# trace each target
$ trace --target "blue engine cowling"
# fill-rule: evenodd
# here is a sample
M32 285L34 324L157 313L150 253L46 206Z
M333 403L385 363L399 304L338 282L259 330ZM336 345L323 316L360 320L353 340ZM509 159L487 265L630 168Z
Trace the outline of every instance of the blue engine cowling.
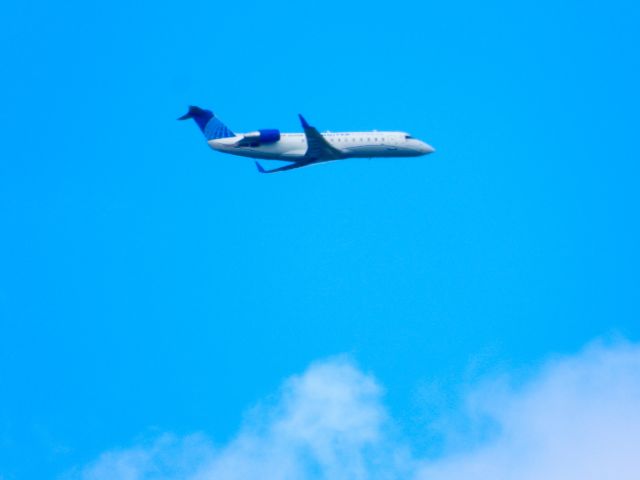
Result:
M281 136L279 129L258 129L259 135L259 142L262 144L267 144L274 143L280 140Z

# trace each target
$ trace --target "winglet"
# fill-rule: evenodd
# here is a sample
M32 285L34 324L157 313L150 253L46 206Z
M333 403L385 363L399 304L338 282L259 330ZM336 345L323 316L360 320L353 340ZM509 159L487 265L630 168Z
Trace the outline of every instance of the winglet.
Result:
M310 128L310 126L309 124L301 114L298 114L300 120L303 128L304 129Z
M262 173L267 173L265 169L263 168L259 162L255 161L256 166L259 172Z

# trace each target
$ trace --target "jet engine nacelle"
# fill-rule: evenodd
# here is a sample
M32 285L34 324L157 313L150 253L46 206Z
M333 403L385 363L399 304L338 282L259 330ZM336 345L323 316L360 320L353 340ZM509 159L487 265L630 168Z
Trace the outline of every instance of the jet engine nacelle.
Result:
M244 138L249 141L253 142L257 142L261 144L267 144L274 143L280 140L281 136L280 131L276 129L263 129L245 134L244 133Z

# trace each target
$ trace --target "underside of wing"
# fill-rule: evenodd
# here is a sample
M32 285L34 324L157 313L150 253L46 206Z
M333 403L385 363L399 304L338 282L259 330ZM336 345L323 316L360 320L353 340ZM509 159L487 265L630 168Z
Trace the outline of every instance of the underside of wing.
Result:
M305 167L311 165L315 163L314 161L301 161L293 163L280 167L268 170L265 170L260 163L256 161L255 163L257 168L260 173L275 173L295 169Z
M309 125L302 115L299 116L306 138L308 148L305 157L313 161L335 160L344 157L344 154L329 144L325 138L320 134L316 128Z

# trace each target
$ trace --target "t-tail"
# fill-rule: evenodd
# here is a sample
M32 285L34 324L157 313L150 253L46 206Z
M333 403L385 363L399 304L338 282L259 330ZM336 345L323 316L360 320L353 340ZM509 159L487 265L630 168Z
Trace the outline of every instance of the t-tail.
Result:
M193 119L202 131L207 140L215 140L213 139L232 137L236 135L214 115L212 111L203 109L196 106L189 106L188 112L184 115L178 118L178 120L182 120Z

